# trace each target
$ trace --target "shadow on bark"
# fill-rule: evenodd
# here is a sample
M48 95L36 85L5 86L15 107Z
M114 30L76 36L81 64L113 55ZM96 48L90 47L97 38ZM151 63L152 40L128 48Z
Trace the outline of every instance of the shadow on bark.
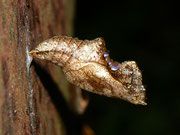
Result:
M65 100L62 95L57 85L53 80L49 73L37 63L34 60L32 63L32 66L34 66L36 72L39 77L45 88L48 92L51 98L51 99L59 113L63 121L66 128L67 135L73 135L77 134L77 135L81 134L82 127L83 123L82 117L79 116L72 112L65 101Z

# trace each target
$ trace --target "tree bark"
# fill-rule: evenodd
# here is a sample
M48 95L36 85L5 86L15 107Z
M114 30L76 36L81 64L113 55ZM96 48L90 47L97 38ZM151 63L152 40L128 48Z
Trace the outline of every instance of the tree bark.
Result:
M67 82L59 76L55 76L61 73L58 68L50 63L35 61L30 67L31 59L28 53L31 50L38 44L44 40L59 34L63 35L68 34L67 31L73 31L67 28L72 28L72 23L69 22L68 14L73 14L68 12L66 4L70 4L68 0L22 0L4 0L0 2L0 135L49 135L64 135L66 131L65 130L55 102L57 101L53 99L53 91L57 89L56 84L52 81L51 83L51 78L64 84ZM68 91L66 91L66 95L69 95Z

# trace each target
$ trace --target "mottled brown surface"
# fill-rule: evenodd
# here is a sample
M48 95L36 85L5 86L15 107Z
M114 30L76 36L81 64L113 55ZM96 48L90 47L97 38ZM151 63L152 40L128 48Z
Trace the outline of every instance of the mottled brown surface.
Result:
M30 59L27 52L33 48L42 41L54 35L66 33L65 27L66 21L65 15L64 0L52 0L48 1L36 0L11 0L7 1L5 0L0 2L0 135L40 135L64 135L65 133L61 120L56 108L52 101L52 100L44 86L44 85L37 74L33 65L29 68ZM47 69L51 69L50 75L57 74L56 68L53 65L45 63L41 63L42 68Z
M69 82L81 88L91 92L110 97L113 97L128 101L134 104L146 105L145 99L146 97L145 89L142 83L142 75L135 61L127 61L122 63L114 62L110 58L109 56L103 55L108 53L106 49L105 42L102 38L97 38L91 41L85 40L80 40L78 39L59 35L61 36L56 36L45 41L41 43L33 50L29 54L34 57L44 60L47 60L60 66L63 70L66 77Z

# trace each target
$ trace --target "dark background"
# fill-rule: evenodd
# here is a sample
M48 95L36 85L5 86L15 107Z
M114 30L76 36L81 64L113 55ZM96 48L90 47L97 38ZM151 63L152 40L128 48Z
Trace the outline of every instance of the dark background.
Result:
M142 71L143 75L143 81L147 90L147 98L148 106L138 106L119 100L105 97L93 94L90 94L91 98L90 103L84 115L84 121L90 125L97 135L152 135L156 134L161 135L179 135L180 133L179 129L180 123L180 94L179 81L180 57L179 53L180 49L180 23L179 4L172 1L146 0L131 0L127 1L113 0L109 1L101 0L77 0L76 7L75 30L75 36L81 39L93 39L97 37L104 37L106 42L106 46L110 53L111 58L117 61L122 62L128 60L135 60Z

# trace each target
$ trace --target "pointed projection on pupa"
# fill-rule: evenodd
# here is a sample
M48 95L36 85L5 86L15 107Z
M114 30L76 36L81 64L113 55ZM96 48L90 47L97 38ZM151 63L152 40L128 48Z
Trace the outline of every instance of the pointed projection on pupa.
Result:
M91 92L110 97L118 98L136 104L146 105L145 98L145 89L142 83L142 76L141 72L137 66L136 62L132 61L126 61L122 63L115 62L110 59L108 52L106 49L104 40L100 37L90 41L86 40L81 40L74 38L63 36L56 36L43 42L38 45L38 47L31 51L29 54L34 57L41 59L50 61L62 67L64 73L67 79L70 83L74 84L79 87L88 91Z

